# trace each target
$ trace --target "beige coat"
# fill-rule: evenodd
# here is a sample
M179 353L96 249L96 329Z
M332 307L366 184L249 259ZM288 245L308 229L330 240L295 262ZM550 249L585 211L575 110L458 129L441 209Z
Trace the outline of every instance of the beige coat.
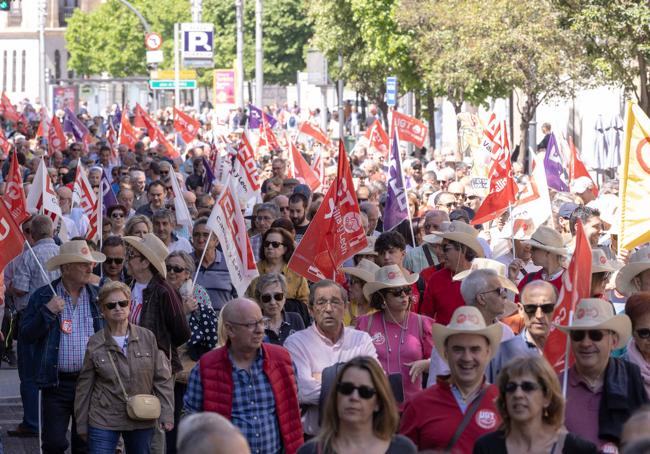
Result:
M159 350L154 334L145 328L129 324L128 333L127 355L124 354L111 335L107 328L94 334L88 342L83 365L77 384L74 408L78 434L87 434L89 425L102 429L125 431L154 427L158 421L137 421L129 419L126 410L126 400L107 354L111 354L128 396L139 394L154 394L160 399L161 407L160 423L173 423L174 397L174 382L172 377L170 364L163 352Z

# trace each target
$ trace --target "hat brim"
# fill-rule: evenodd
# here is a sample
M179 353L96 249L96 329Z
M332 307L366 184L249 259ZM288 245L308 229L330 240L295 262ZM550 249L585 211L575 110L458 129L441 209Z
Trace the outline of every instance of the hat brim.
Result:
M368 301L370 301L372 294L382 289L389 288L396 288L414 284L419 279L419 273L412 273L412 274L405 276L401 282L397 282L389 284L382 282L372 281L372 279L364 285L363 290L364 295Z
M505 277L498 274L497 277L499 281L501 287L505 288L510 291L516 294L519 294L519 291L516 285L509 279ZM466 278L471 272L476 270L468 269L455 274L452 278L453 281L460 281Z
M596 264L592 264L592 274L596 273L605 272L614 272L621 268L616 266L611 263L613 262L608 260L603 266L601 263Z
M77 254L60 254L48 260L46 264L46 268L48 271L52 271L58 268L63 264L76 263L102 263L106 260L106 256L100 252L90 251L91 260L89 257Z
M625 347L632 334L632 326L630 318L627 315L621 314L614 316L610 319L602 323L594 325L588 325L566 326L554 324L555 327L564 333L569 334L573 331L586 330L610 330L615 332L618 334L619 340L614 349L619 349Z
M431 233L439 237L460 243L468 247L474 251L477 255L477 257L483 258L485 257L483 248L478 240L475 236L462 232L455 231L451 232L439 232L438 231Z
M650 262L636 262L634 263L628 263L619 270L615 280L616 288L619 292L625 296L629 296L633 293L637 292L638 290L632 281L639 274L650 269Z
M422 240L427 243L432 244L439 244L442 242L442 238L438 235L434 234L427 234L422 237Z
M472 334L484 336L488 341L491 348L491 353L490 360L494 358L498 350L503 334L503 328L501 323L495 323L490 325L485 328L478 330L454 329L438 323L434 323L431 327L434 344L441 358L445 359L445 362L447 362L445 355L445 341L451 336L457 334Z
M363 280L364 282L368 282L374 280L374 274L368 271L354 267L342 267L340 270L345 273L356 277Z
M140 237L132 236L124 236L123 240L139 252L153 265L163 278L166 278L166 268L164 260L161 261L152 250L145 245Z
M532 239L523 240L523 243L558 255L563 256L568 256L568 251L566 247L559 248L546 245L541 243L536 240L531 238Z

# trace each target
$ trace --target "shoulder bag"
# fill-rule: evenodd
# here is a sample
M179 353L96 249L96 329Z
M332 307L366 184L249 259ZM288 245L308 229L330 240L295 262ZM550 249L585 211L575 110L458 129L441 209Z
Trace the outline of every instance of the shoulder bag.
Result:
M139 394L132 396L128 396L112 357L112 355L109 351L108 356L125 398L126 402L127 415L131 419L139 421L145 421L158 419L161 414L161 409L160 400L155 396L151 394Z

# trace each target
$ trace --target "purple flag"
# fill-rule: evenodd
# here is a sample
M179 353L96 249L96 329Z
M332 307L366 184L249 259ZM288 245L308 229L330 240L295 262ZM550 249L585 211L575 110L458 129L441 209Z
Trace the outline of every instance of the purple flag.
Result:
M546 149L546 153L544 159L544 164L548 187L560 192L569 192L569 187L568 183L569 179L568 170L569 165L565 160L559 148L555 135L551 133Z
M404 181L402 176L401 163L399 152L397 131L395 131L393 136L389 164L389 175L387 183L387 194L383 217L383 223L384 231L387 231L395 227L408 217L408 202L404 185Z
M262 124L262 116L264 116L264 119L268 125L272 128L274 128L278 120L262 111L262 110L251 104L249 104L249 114L248 125L249 129L258 129Z
M213 183L215 179L215 175L208 160L203 156L202 158L204 166L205 171L204 178L204 183L203 187L204 193L209 194L211 190Z
M116 108L114 113L111 119L111 125L114 131L119 131L120 129L122 112L121 112L119 104L116 104Z
M103 213L105 216L107 211L111 206L119 204L114 193L110 182L106 174L104 169L102 169L102 175L100 183L100 187L103 197L102 201L103 205Z
M64 132L72 134L77 142L83 142L83 139L85 136L90 134L86 126L77 118L75 114L66 107L64 110L65 114L64 116L63 127Z

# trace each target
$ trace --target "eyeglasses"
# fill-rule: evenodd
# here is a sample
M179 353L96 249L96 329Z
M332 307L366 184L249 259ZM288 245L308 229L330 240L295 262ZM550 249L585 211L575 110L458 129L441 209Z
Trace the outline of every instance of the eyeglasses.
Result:
M244 323L227 321L226 323L233 325L238 326L244 327L250 331L251 331L255 330L258 326L262 326L264 329L268 328L270 319L267 317L263 317L262 319L252 322Z
M167 272L173 272L178 274L188 270L185 268L179 266L167 265L166 268Z
M137 252L133 250L129 250L126 254L126 259L129 260L136 258L142 259L143 257L142 255Z
M162 171L161 169L160 174L161 175L169 175L170 172L168 171Z
M352 383L348 382L342 382L337 385L337 391L341 394L348 396L352 394L356 390L360 398L367 400L372 398L376 393L375 389L365 385L357 386Z
M391 295L395 297L399 297L403 294L409 297L412 293L412 288L410 287L399 287L401 288L397 288L387 289L386 293Z
M334 298L329 300L324 298L319 299L314 301L314 305L318 307L323 307L329 304L334 307L336 307L340 306L344 304L344 300Z
M281 242L273 241L264 241L263 246L265 247L263 248L268 248L270 246L274 248L275 249L279 248L281 246L285 246L285 244Z
M111 215L112 218L122 218L124 217L124 213L118 212L113 212Z
M646 328L642 328L642 329L635 330L636 333L639 338L646 339L650 338L650 329Z
M270 303L272 299L273 299L278 302L282 301L284 298L284 293L280 292L279 293L267 294L263 294L259 297L263 303Z
M573 342L581 342L588 335L591 340L595 342L598 342L602 340L605 334L605 330L579 330L570 332L570 337Z
M357 198L359 204L360 203L366 202L369 200L366 198Z
M555 303L549 303L547 304L537 305L533 304L529 304L523 305L524 312L528 315L531 316L536 314L538 309L541 309L544 314L552 314L555 308Z
M280 211L282 212L286 211L290 211L290 210L288 206L284 207L280 207Z
M506 289L502 287L497 287L497 288L487 291L478 293L481 294L485 294L495 292L500 296L502 297L506 297L507 295L507 289Z
M527 381L522 381L521 383L513 382L509 382L506 384L504 389L506 393L511 394L515 392L519 388L526 393L530 393L534 391L538 390L542 388L540 384L535 382Z
M116 308L119 303L120 308L125 308L131 303L127 300L122 300L120 301L112 302L108 302L103 305L107 308L107 309L112 310Z
M273 217L269 216L256 216L256 220L258 221L273 220Z
M109 264L122 265L124 261L124 258L118 257L106 257L105 262L103 263Z

